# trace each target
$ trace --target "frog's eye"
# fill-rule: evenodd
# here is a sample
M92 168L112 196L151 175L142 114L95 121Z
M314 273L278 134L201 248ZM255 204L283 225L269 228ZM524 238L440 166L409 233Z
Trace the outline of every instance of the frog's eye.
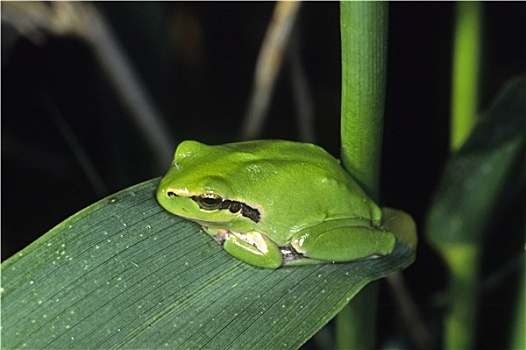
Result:
M223 201L222 197L212 194L204 194L197 196L193 196L192 199L198 204L201 209L205 210L209 210L222 209L222 205Z

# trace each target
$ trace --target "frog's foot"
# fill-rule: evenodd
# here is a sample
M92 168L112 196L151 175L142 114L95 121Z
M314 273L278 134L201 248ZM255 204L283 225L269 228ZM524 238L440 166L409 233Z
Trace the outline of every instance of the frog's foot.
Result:
M283 261L281 252L277 246L270 240L266 236L256 232L239 233L224 229L211 229L203 227L205 231L209 234L231 255L245 262L255 266L266 268L275 269L281 266Z
M323 263L331 263L331 261L312 259L297 251L291 246L285 247L279 247L283 258L283 265L289 266L300 265L318 264Z
M211 229L207 227L202 227L209 235L213 237L215 241L219 243L220 245L224 245L226 240L236 238L246 243L263 252L266 252L268 244L265 239L263 235L256 233L251 232L247 233L234 232L229 230L223 229Z

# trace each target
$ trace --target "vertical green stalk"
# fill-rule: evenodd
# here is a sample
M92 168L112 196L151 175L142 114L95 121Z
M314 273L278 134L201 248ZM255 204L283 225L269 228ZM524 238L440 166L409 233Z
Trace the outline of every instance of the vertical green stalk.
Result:
M444 328L444 349L469 349L473 348L473 342L475 334L476 318L476 313L478 302L479 281L480 245L476 243L470 244L461 244L446 245L443 252L446 262L449 267L449 290L450 302L448 313L446 316Z
M388 7L386 2L349 2L343 1L341 5L342 94L341 101L341 140L342 144L341 157L344 166L363 187L373 199L378 199L380 161L382 141L387 51L387 41Z
M379 198L379 180L383 125L387 47L388 6L386 2L352 2L342 1L340 6L342 66L341 129L341 159L343 165L374 200ZM370 284L337 316L337 348L342 349L369 349L374 347L377 284Z
M526 280L524 272L524 269L521 269L522 275L519 279L519 285L516 305L517 305L513 331L511 335L512 340L510 345L510 349L517 349L526 348L526 335L524 331L526 328ZM523 260L523 267L525 266Z
M481 47L482 3L476 2L466 2L463 1L455 3L455 25L453 55L452 76L451 119L450 142L450 149L454 151L460 148L470 133L472 128L475 123L479 105L479 78Z
M479 80L482 14L482 5L478 2L456 2L455 7L455 26L453 56L452 79L451 122L450 148L453 153L460 148L471 132L476 120L479 104ZM475 244L461 244L449 246L443 253L450 270L450 292L452 304L445 320L445 335L444 344L445 348L471 348L473 344L478 299L477 294L479 282L479 270L480 256L482 241L478 240Z

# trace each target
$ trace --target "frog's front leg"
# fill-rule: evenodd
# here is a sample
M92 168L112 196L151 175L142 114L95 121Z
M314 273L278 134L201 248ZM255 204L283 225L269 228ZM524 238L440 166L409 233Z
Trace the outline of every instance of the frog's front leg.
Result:
M245 262L255 266L274 269L279 268L283 262L281 251L276 245L276 244L266 237L266 236L256 232L242 233L229 232L224 235L225 239L222 247L231 255Z
M396 238L395 234L381 229L370 226L366 220L360 219L340 219L336 220L330 220L314 226L303 229L295 234L291 242L292 247L299 253L309 258L325 261L345 262L390 254L393 250L396 242Z

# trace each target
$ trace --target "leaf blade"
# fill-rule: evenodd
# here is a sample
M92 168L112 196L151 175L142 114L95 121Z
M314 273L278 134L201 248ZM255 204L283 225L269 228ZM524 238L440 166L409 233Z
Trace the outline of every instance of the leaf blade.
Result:
M232 258L195 224L167 213L156 203L154 194L158 178L122 191L99 202L72 216L18 254L2 263L3 343L6 348L159 348L239 348L268 346L269 338L274 342L273 347L288 349L299 347L336 314L366 283L410 264L414 259L414 251L400 243L393 254L383 258L346 264L330 264L283 268L277 270L259 269Z

